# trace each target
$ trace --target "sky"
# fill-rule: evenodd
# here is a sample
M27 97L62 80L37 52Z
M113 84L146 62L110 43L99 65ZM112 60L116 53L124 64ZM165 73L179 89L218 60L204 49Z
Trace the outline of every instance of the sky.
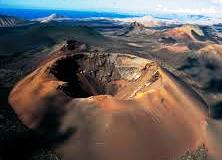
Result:
M28 8L34 8L57 9L79 10L102 11L110 11L121 12L134 13L132 12L139 13L159 12L168 13L181 13L194 14L213 15L222 16L222 0L0 0L0 7Z

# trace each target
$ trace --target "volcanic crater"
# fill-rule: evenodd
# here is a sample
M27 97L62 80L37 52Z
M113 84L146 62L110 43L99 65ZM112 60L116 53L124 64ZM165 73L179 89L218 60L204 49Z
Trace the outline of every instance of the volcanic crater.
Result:
M124 159L133 160L138 159L142 160L153 159L159 160L164 158L169 160L173 157L178 158L185 154L187 150L195 150L200 146L204 144L211 149L206 140L206 123L207 116L206 109L207 107L200 97L191 89L168 71L153 61L127 54L113 53L88 53L84 52L58 56L42 65L18 83L12 91L9 97L9 102L21 121L27 126L42 133L52 139L52 143L56 144L55 150L66 160L77 159L110 160L114 159L119 160Z
M142 75L147 71L148 65L150 68L149 70L154 72L154 68L152 71L151 70L151 67L158 67L153 63L148 64L148 61L142 60L142 62L140 58L128 55L120 54L113 55L107 54L100 54L80 54L64 57L60 59L51 67L49 72L55 76L59 81L65 82L65 84L61 85L60 89L69 96L75 98L86 98L91 96L102 95L110 95L115 96L120 92L122 87L127 85L129 82L136 81ZM157 74L152 76L156 76L158 73Z

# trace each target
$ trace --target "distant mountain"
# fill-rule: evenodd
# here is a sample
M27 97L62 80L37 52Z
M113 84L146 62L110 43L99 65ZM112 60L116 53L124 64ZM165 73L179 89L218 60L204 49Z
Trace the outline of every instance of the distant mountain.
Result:
M117 19L115 20L127 23L131 23L136 22L141 24L145 26L146 27L153 27L162 25L166 24L162 21L161 21L158 19L151 16L142 16L144 17L140 17L128 18Z
M3 55L11 55L37 49L41 50L42 49L49 49L53 46L64 42L64 40L70 39L74 39L81 42L83 41L87 43L88 44L96 44L105 43L106 39L106 38L94 29L90 28L91 27L77 26L69 25L64 22L65 23L54 23L50 24L46 23L36 23L36 24L25 27L20 27L19 29L15 28L11 29L6 29L8 30L2 29L0 31L0 56ZM1 61L1 56L0 59Z
M159 15L145 16L129 18L119 18L114 20L116 20L124 23L128 23L137 22L144 25L146 27L152 27L168 25L183 24L189 24L206 25L210 25L221 24L222 22L222 18L205 16L203 15L183 15L169 14L165 14L163 15Z
M211 25L218 24L222 22L222 18L212 17L201 15L184 15L186 16L181 16L176 19L178 19L180 23L198 24L199 25Z
M0 15L0 27L12 27L22 25L28 24L28 21L26 20L21 19L16 17L3 15Z
M173 24L171 23L178 24L190 24L207 25L211 25L218 24L222 23L222 18L218 17L213 17L202 15L181 15L175 14L171 14L169 15L163 15L153 16L157 19L161 21L163 21L169 24Z
M49 17L38 18L33 20L33 21L37 21L41 23L47 23L53 21L59 21L57 22L61 21L70 20L72 19L70 18L56 14L55 13L48 16Z

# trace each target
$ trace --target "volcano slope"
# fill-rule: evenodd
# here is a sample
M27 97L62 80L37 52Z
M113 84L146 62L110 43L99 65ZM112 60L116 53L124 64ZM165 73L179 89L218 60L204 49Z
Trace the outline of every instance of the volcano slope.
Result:
M222 148L218 143L216 147L213 142L209 142L209 139L215 139L215 135L208 133L208 117L205 104L197 94L177 78L154 62L149 60L126 54L90 53L80 53L78 54L62 55L51 60L42 65L18 83L11 92L9 97L9 101L21 121L27 126L42 133L48 140L51 145L64 160L81 160L85 159L96 160L120 160L124 159L131 160L167 160L178 159L188 151L194 151L200 146L205 145L210 155L213 154L218 156L219 152ZM218 152L216 154L214 148L217 148Z
M193 40L191 41L205 40L204 37L205 36L204 33L198 25L191 25L187 24L180 27L177 27L169 30L164 33L166 35L171 36L180 41L188 41Z

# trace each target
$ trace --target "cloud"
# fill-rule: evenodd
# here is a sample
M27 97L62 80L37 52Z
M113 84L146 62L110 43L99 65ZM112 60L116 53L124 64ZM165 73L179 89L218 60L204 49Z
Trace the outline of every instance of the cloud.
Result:
M215 4L222 4L222 0L213 0L211 1Z
M214 7L204 8L192 9L194 8L190 9L192 8L174 8L176 9L164 7L162 5L158 5L156 9L156 11L162 12L173 13L180 13L195 14L206 14L210 15L214 14L218 14L220 11ZM222 0L220 0L221 2L222 4Z

